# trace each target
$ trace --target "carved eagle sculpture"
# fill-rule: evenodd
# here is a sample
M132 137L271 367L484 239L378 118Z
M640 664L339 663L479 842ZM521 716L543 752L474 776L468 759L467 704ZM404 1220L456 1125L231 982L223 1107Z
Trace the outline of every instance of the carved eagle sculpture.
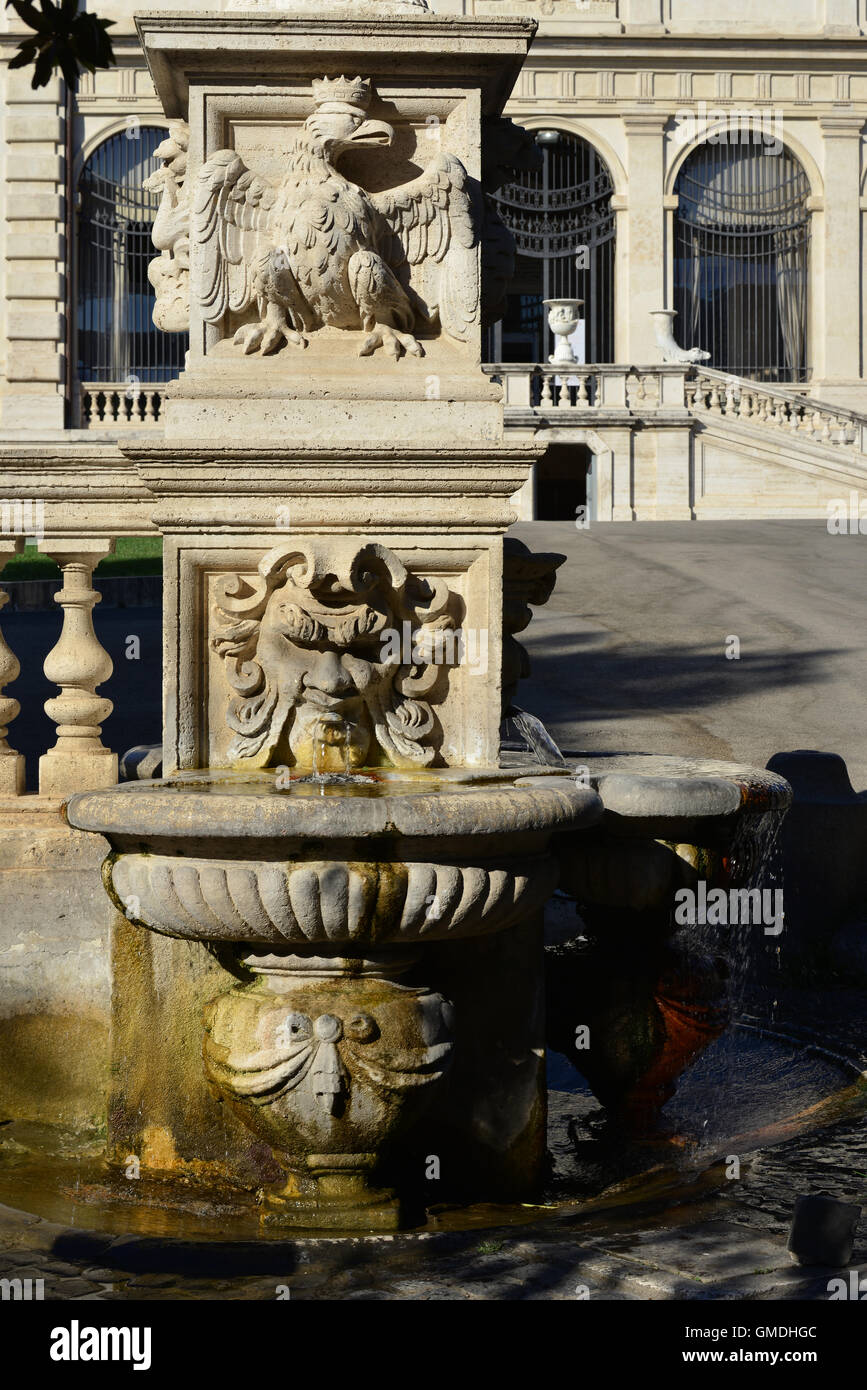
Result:
M199 267L195 279L203 319L212 324L257 305L259 322L242 324L232 339L247 352L273 353L286 343L306 347L306 335L327 325L346 330L364 330L359 355L368 356L381 346L391 356L423 354L414 332L438 326L453 338L465 341L479 314L478 228L481 218L480 196L457 157L441 152L415 180L389 191L369 193L340 174L336 167L342 154L357 147L391 145L395 131L386 123L364 118L372 96L369 80L340 78L312 83L316 109L293 140L284 177L276 184L251 172L233 150L214 153L199 169L192 205L192 233Z

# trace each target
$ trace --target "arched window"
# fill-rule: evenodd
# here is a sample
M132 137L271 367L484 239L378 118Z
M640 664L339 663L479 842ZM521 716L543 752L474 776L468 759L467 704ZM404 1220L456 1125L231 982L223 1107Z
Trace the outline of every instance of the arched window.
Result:
M148 264L157 254L151 242L151 230L159 204L159 195L144 189L143 182L158 167L152 153L166 136L166 129L154 126L136 126L108 137L89 157L79 179L77 358L79 380L83 383L163 382L180 374L189 336L162 332L152 324L154 292L147 278Z
M809 375L807 344L808 270L810 230L809 183L800 162L785 147L707 142L692 152L678 175L674 257L674 307L678 312L675 329L682 346L707 349L713 367L757 380L801 382Z
M515 277L503 320L493 329L487 355L494 361L545 361L554 347L541 301L551 298L582 298L584 321L575 341L576 356L587 362L612 362L614 345L614 270L615 216L610 204L613 184L606 164L589 142L566 132L543 130L535 136L544 156L541 170L523 174L519 180L502 188L495 198L500 215L515 237L518 251Z

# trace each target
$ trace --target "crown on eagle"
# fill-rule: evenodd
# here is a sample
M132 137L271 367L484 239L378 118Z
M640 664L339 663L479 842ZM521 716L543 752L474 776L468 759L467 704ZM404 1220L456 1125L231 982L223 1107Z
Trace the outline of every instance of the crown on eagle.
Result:
M351 107L365 112L370 104L372 94L370 81L359 76L354 78L341 76L334 79L323 78L312 81L312 91L315 104L320 108L337 104L342 108Z

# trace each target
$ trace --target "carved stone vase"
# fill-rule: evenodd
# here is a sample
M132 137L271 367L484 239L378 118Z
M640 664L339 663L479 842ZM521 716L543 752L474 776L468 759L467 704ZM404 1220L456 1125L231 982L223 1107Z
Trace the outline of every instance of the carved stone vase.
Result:
M246 1125L286 1158L288 1173L285 1190L271 1194L271 1203L303 1224L391 1228L400 1208L392 1191L381 1191L370 1181L395 1137L416 1120L449 1066L453 1050L452 1007L439 993L400 982L413 957L340 957L256 951L243 957L255 983L239 986L215 1000L207 1009L204 1060L208 1075Z
M548 325L555 338L555 352L549 359L552 364L568 366L576 364L577 360L571 345L570 339L580 323L580 311L583 305L583 300L575 299L550 299L543 301L548 310Z

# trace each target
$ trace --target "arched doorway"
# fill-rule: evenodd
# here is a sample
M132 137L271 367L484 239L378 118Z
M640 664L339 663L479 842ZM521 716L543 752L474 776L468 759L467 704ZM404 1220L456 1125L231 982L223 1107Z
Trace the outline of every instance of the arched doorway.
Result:
M614 361L614 271L615 215L610 203L613 185L607 165L589 142L573 134L552 129L537 132L536 140L542 152L542 167L501 188L495 199L501 217L515 237L517 248L516 271L503 320L490 330L486 354L488 361L546 361L554 346L541 301L550 298L576 298L584 300L583 340L576 355L591 363Z
M807 202L811 190L803 167L791 151L759 144L707 142L692 152L681 169L674 189L678 197L674 242L674 307L678 312L676 329L681 345L709 350L711 367L758 380L802 382L809 376L807 323L810 219Z
M78 185L78 267L77 370L80 383L163 382L177 376L183 364L189 336L160 332L152 323L154 292L147 278L147 266L156 254L150 235L160 196L143 188L144 181L157 167L153 152L166 136L166 129L158 126L137 126L110 136L95 149L83 166Z

